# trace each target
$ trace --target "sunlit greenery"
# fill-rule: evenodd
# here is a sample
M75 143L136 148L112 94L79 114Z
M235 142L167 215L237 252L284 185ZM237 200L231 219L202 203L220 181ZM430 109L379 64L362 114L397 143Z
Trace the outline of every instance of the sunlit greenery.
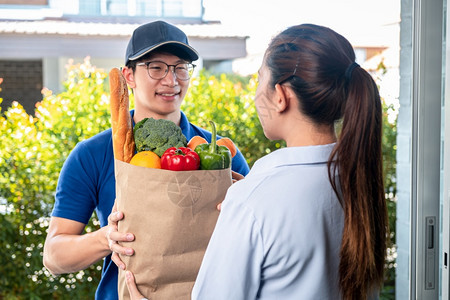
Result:
M283 146L285 142L275 141L270 141L265 137L253 103L257 84L255 76L238 80L235 75L233 80L225 74L214 76L201 72L197 77L193 79L190 87L190 91L186 97L182 109L188 115L191 122L209 130L208 120L214 120L217 125L218 130L218 134L229 137L237 144L250 166L260 157L274 150Z
M67 71L68 80L64 83L65 89L63 93L56 95L47 90L43 90L43 100L37 104L35 116L27 115L21 105L16 102L0 116L0 131L2 135L2 141L0 145L0 227L0 246L2 250L0 265L0 298L13 299L92 299L100 277L101 268L100 264L78 273L54 277L42 265L42 252L59 172L65 159L76 143L95 134L109 126L109 97L104 91L105 73L92 67L87 60L83 65L69 65ZM96 226L94 218L86 229L93 230Z

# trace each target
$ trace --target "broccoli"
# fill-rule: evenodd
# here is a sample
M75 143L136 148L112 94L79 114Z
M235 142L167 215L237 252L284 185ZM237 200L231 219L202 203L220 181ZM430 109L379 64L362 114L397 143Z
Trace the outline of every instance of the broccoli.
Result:
M186 147L187 143L186 137L182 134L181 128L171 121L163 119L145 118L137 123L134 128L134 138L137 151L152 151L161 157L166 150L171 147Z

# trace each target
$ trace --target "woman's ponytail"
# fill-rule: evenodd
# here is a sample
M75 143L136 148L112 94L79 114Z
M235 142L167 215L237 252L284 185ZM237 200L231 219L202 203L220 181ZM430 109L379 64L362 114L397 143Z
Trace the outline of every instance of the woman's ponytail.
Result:
M383 282L384 264L386 248L387 222L387 216L384 192L382 164L382 108L377 86L370 75L354 63L348 66L354 69L346 76L347 96L343 113L342 127L336 147L332 154L333 162L329 164L330 179L335 190L339 197L344 210L345 217L343 235L340 254L340 264L339 269L341 290L344 299L365 299L372 289L378 287Z

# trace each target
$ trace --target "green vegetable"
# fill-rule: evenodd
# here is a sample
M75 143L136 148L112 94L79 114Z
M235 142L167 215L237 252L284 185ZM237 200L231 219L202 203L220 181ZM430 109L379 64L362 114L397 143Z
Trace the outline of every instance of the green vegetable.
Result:
M186 147L187 143L186 137L182 134L181 128L171 121L163 119L145 118L134 125L134 138L137 151L152 151L161 157L166 150L171 147Z
M216 127L214 122L210 121L212 128L212 138L210 144L201 144L195 147L195 151L199 155L200 159L200 169L206 170L225 169L231 167L231 152L227 147L223 146L218 146L216 143Z

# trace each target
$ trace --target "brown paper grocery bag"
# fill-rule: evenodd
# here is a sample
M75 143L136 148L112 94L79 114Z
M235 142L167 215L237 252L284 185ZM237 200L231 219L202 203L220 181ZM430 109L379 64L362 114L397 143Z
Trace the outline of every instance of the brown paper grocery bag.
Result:
M123 244L134 249L135 253L132 257L121 256L128 269L134 273L137 285L141 293L150 299L156 300L161 299L190 299L191 291L205 251L219 214L215 206L224 199L228 187L232 184L231 173L230 169L221 170L173 171L140 167L116 160L115 165L116 187L116 198L118 210L124 212L124 219L119 222L119 232L130 232L135 234L135 241ZM125 280L125 272L119 269L118 290L120 299L130 299Z

